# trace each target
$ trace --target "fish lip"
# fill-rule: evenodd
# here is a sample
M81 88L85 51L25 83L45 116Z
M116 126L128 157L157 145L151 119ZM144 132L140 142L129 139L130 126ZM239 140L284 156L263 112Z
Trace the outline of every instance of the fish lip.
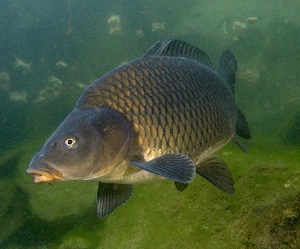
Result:
M27 167L26 173L34 177L34 182L37 183L44 182L48 182L56 180L64 180L63 178L63 174L58 170L56 168L54 164L45 160L43 152L38 152L33 158L30 163L28 169Z
M54 169L50 169L49 171L44 169L38 169L28 168L26 171L26 173L34 177L34 182L37 183L44 182L48 182L56 180L63 180L62 174L58 171Z

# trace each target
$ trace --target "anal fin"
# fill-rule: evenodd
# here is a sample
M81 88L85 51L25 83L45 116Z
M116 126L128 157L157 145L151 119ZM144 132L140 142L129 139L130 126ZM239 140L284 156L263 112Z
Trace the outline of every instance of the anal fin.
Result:
M216 157L212 157L198 164L196 168L196 172L214 185L220 189L230 194L234 194L234 182L231 174L228 168L224 162L220 159Z
M100 182L98 183L97 200L97 214L99 218L101 218L113 212L116 208L124 203L132 196L133 192L133 186L131 185L125 184L105 183Z

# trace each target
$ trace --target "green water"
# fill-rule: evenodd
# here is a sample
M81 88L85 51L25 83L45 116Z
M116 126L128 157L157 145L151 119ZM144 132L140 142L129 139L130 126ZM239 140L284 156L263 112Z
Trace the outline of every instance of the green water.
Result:
M296 0L239 1L235 0L175 1L91 1L76 0L62 1L38 1L2 0L0 4L0 138L0 248L187 248L238 248L270 249L275 248L300 248L300 72L299 68L300 48L300 2ZM179 38L197 46L206 52L217 67L219 55L226 49L230 49L237 57L239 70L237 74L236 91L237 102L247 118L254 138L245 143L250 153L244 154L231 143L218 153L231 169L235 182L236 193L230 197L199 177L183 192L178 192L170 180L136 186L133 198L109 216L100 220L96 216L96 182L75 182L55 183L55 189L47 184L34 184L25 171L32 157L40 148L46 139L69 112L86 85L123 62L139 57L156 41L169 38ZM26 64L20 65L20 60Z

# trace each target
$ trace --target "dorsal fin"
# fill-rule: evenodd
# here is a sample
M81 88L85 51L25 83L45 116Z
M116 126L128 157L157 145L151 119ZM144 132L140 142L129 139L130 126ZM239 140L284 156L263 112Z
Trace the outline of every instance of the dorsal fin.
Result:
M227 50L221 55L219 65L219 73L222 78L228 83L234 95L234 86L236 77L235 76L237 69L237 62L233 54L228 50Z
M179 40L167 40L163 42L162 41L158 41L152 45L144 55L145 57L148 56L164 56L183 57L189 59L195 60L207 66L212 69L214 69L214 68L207 55L201 50L196 47L189 44L183 41Z

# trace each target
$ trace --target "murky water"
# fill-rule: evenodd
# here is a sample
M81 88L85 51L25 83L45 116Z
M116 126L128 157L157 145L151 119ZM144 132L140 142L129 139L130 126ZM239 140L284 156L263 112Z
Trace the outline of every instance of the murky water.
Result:
M30 1L9 0L0 2L0 116L0 224L0 248L260 248L300 248L300 76L299 64L300 52L300 2L296 0L241 1L235 0L189 1L86 1L82 0L50 1ZM69 112L85 87L103 74L117 66L140 56L156 41L169 38L179 38L199 47L208 54L217 68L219 55L226 49L230 49L237 57L238 65L236 88L236 98L250 125L253 139L245 143L250 152L246 155L230 144L217 154L225 160L232 172L236 183L236 192L232 197L221 192L203 179L197 178L184 192L178 192L170 181L163 181L137 186L133 198L109 216L100 220L96 216L96 182L75 182L55 183L55 189L47 184L34 184L25 171L32 157L40 148L46 139Z

